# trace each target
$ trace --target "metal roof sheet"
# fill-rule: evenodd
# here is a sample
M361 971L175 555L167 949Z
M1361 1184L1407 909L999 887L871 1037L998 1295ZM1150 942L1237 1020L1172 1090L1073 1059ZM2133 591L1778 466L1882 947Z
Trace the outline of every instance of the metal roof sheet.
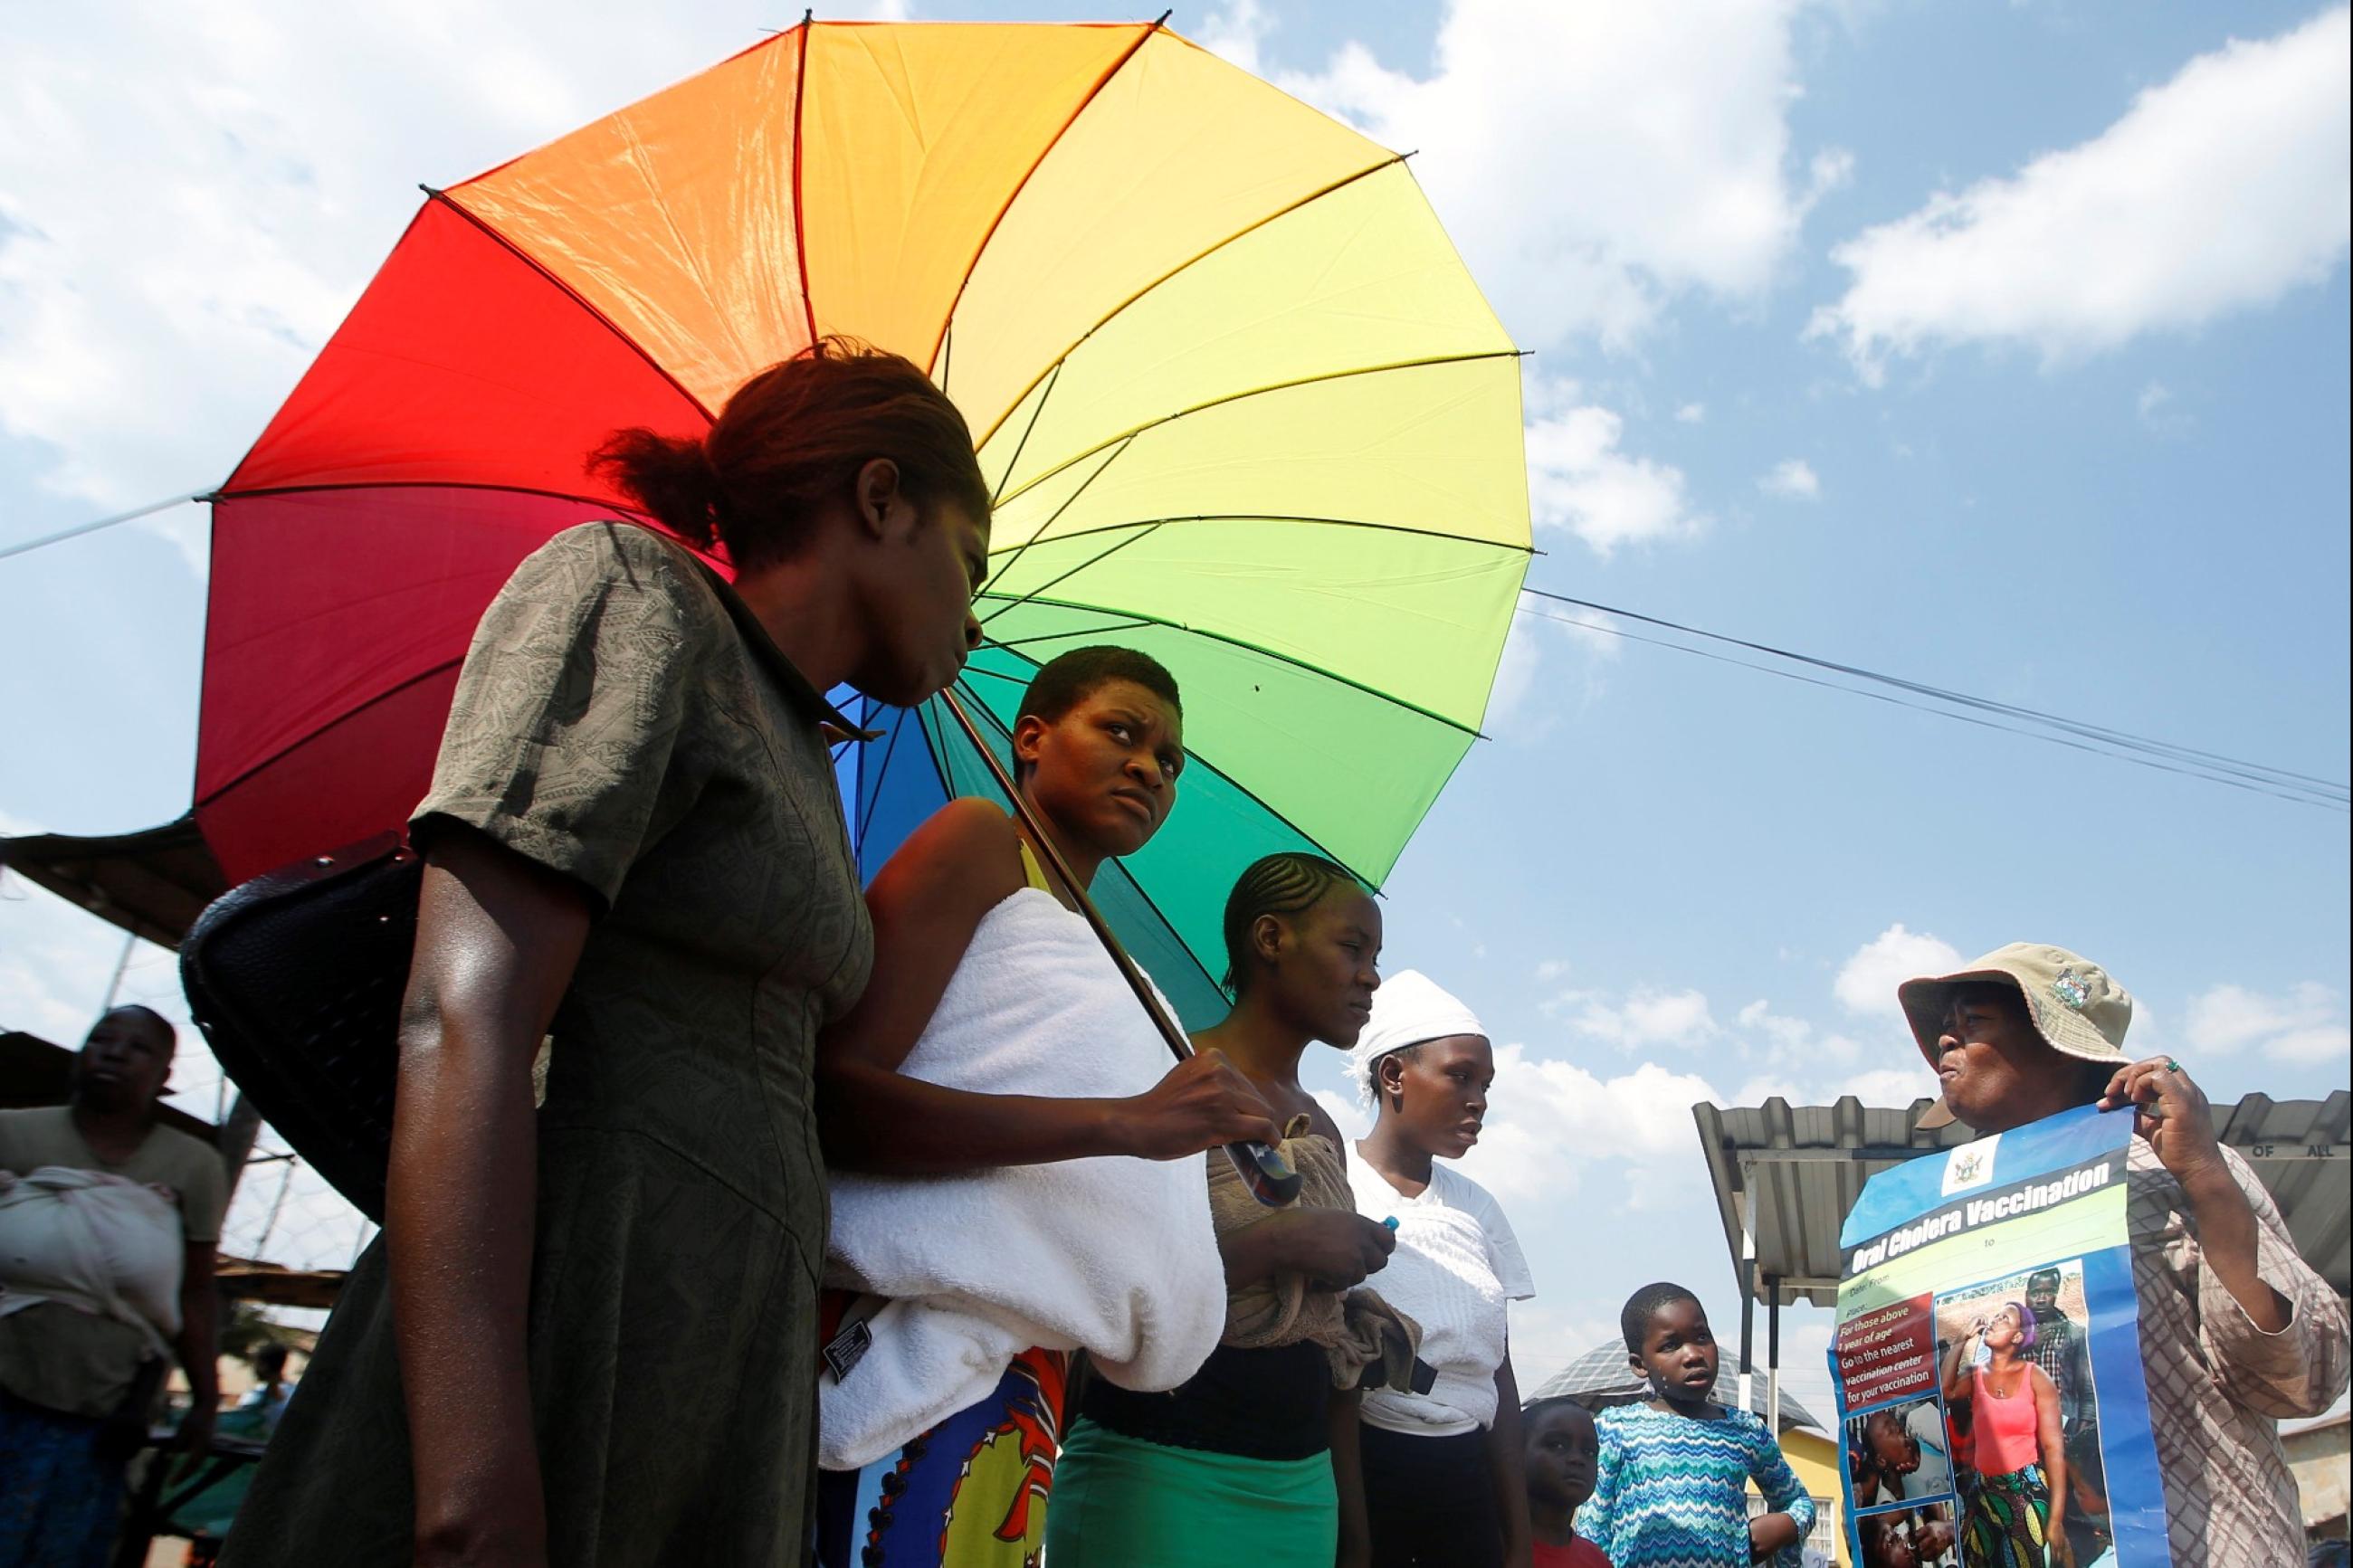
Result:
M1851 1095L1830 1106L1793 1107L1778 1097L1755 1108L1724 1108L1704 1102L1693 1108L1736 1277L1740 1270L1744 1216L1754 1226L1757 1300L1769 1302L1778 1285L1782 1301L1834 1305L1840 1268L1839 1231L1868 1177L1904 1161L1969 1141L1970 1131L1958 1125L1922 1131L1916 1119L1934 1101L1923 1099L1902 1110L1866 1107ZM2342 1297L2353 1293L2353 1235L2348 1235L2353 1092L2339 1090L2324 1100L2277 1100L2257 1094L2216 1110L2218 1134L2250 1163L2274 1198L2303 1257Z
M1611 1340L1581 1353L1524 1397L1528 1401L1557 1397L1574 1398L1596 1410L1648 1397L1648 1385L1632 1373L1622 1341ZM1720 1359L1717 1382L1710 1396L1715 1403L1730 1408L1738 1405L1737 1355ZM1828 1430L1820 1420L1784 1391L1779 1397L1778 1430L1800 1426ZM1765 1416L1767 1379L1761 1368L1753 1374L1749 1405L1761 1419Z

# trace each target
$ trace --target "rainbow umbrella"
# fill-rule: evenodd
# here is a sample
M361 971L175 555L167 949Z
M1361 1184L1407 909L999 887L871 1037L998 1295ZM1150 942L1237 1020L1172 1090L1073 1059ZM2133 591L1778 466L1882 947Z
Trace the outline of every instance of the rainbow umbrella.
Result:
M855 335L924 363L968 418L998 503L983 611L991 638L966 676L969 697L1002 730L1034 663L1083 641L1122 642L1159 657L1184 686L1191 762L1172 825L1102 890L1129 943L1194 1021L1216 1005L1208 976L1223 890L1248 858L1278 847L1318 849L1377 885L1477 732L1530 548L1515 354L1399 157L1158 26L807 24L427 201L365 292L216 498L195 814L232 880L397 826L422 792L472 624L518 560L559 528L630 509L582 470L583 455L620 425L695 432L745 377L828 332ZM946 794L986 790L976 755L936 711L869 713L883 738L842 757L846 798L870 868Z

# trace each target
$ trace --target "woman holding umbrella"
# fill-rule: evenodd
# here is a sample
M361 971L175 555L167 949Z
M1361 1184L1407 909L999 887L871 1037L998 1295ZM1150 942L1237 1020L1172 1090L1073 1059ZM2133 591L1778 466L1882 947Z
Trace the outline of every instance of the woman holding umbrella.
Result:
M2063 1527L2067 1479L2058 1389L2030 1355L2034 1342L2034 1317L2025 1302L2012 1300L1978 1321L1951 1348L1943 1375L1947 1405L1966 1404L1971 1411L1978 1476L1963 1531L1964 1551L1970 1563L2000 1568L2035 1568L2072 1563ZM1979 1344L1990 1353L1987 1365L1971 1365Z
M825 1174L811 1109L814 1035L863 990L872 945L828 748L844 724L821 693L845 681L889 703L916 703L953 680L978 636L970 600L986 570L990 507L962 416L912 363L828 340L746 382L702 438L620 432L593 459L677 539L615 521L571 528L526 559L485 614L461 673L432 785L410 826L427 864L404 1024L385 1237L356 1269L226 1548L229 1563L797 1563L805 1551L815 1422L809 1362L826 1229ZM723 550L738 574L732 588L676 542ZM533 1066L549 1040L546 1104L533 1114Z

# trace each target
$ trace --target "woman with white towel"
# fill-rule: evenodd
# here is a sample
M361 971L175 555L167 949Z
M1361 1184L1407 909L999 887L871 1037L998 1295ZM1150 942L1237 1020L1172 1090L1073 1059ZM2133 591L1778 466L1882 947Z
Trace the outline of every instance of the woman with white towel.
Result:
M825 1568L927 1568L1033 1563L1043 1541L1071 1352L1084 1348L1102 1377L1147 1391L1183 1384L1218 1342L1226 1293L1197 1157L1230 1141L1275 1141L1269 1108L1244 1078L1213 1053L1169 1068L1166 1047L1091 929L1046 875L1025 827L988 800L952 801L910 837L867 890L875 931L874 973L860 1003L818 1042L819 1121L834 1184L828 1321L821 1327L818 1557ZM1165 668L1144 654L1106 645L1069 651L1042 668L1024 696L1011 737L1021 791L1081 884L1150 840L1173 806L1184 762L1180 692Z
M1349 1174L1361 1215L1395 1223L1398 1243L1379 1284L1384 1298L1421 1325L1420 1356L1437 1370L1435 1384L1424 1394L1372 1390L1362 1405L1360 1444L1374 1568L1527 1568L1532 1549L1515 1380L1508 1353L1505 1303L1535 1295L1527 1265L1502 1208L1482 1186L1439 1162L1461 1159L1480 1137L1494 1073L1493 1048L1479 1020L1463 1004L1416 971L1388 976L1351 1055L1350 1075L1378 1117L1369 1135L1356 1143Z

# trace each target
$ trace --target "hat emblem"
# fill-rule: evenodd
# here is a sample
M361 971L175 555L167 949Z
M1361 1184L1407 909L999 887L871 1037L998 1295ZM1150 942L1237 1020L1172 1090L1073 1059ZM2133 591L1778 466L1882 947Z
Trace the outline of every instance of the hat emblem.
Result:
M2081 1011L2090 998L2090 988L2086 982L2071 968L2063 968L2053 981L2052 989L2061 1003L2072 1010Z

